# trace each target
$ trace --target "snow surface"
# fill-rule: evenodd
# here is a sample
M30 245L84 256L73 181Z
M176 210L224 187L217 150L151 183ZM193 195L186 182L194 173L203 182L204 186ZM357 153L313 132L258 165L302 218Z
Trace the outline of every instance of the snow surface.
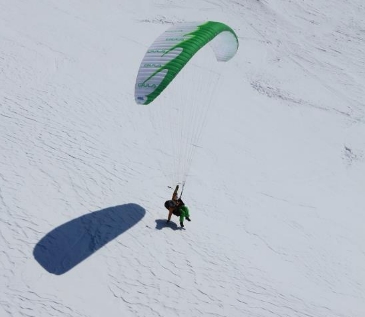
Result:
M365 317L365 57L365 6L363 0L270 0L77 0L0 1L0 316L146 316ZM176 225L165 226L167 214L162 203L172 195L163 170L167 158L162 151L161 132L147 109L134 103L134 83L139 64L147 48L172 22L212 20L228 23L237 33L241 44L237 55L227 64L191 172L184 195L192 214L183 231Z

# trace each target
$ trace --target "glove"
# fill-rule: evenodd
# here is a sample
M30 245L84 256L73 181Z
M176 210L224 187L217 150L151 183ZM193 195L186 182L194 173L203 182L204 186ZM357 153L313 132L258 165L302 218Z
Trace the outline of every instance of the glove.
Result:
M184 227L184 226L183 222L180 222L180 225L183 229Z

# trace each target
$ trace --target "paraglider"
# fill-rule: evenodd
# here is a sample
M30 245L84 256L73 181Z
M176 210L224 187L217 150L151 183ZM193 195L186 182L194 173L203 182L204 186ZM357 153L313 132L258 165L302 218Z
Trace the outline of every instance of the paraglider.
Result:
M166 201L164 205L167 210L169 211L168 218L166 222L167 223L169 223L171 219L172 214L179 217L180 222L180 226L183 228L184 226L183 221L184 223L184 219L191 221L190 216L189 209L178 195L179 185L177 185L173 193L172 198L171 200Z
M181 81L170 99L169 105L165 107L164 111L170 114L169 120L161 119L171 126L163 131L164 136L171 135L171 141L163 144L173 144L172 156L174 161L172 170L169 174L175 184L182 184L183 191L189 171L200 137L212 99L212 95L219 80L220 75L211 70L210 66L206 69L198 65L194 68L191 61L195 54L209 43L214 53L216 60L222 62L227 62L236 54L239 45L237 36L231 27L221 22L208 21L206 22L195 22L177 23L168 29L156 39L148 49L140 65L135 84L135 100L137 104L146 105L160 99L159 96L169 87L174 85L178 74L186 69L191 72L191 78ZM180 223L183 228L183 218L189 219L189 209L183 204L179 206L177 193L175 189L173 199L165 203L165 207L169 210L168 222L174 212L180 211ZM161 118L169 117L165 114Z

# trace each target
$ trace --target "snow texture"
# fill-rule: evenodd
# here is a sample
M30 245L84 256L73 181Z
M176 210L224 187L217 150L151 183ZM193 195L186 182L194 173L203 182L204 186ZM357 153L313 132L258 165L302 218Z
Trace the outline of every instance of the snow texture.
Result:
M270 0L96 0L88 1L0 0L0 317L45 316L94 317L139 316L360 317L365 316L365 57L365 6L362 0ZM225 65L199 148L195 157L183 198L191 209L191 220L182 231L175 216L170 226L165 224L167 213L162 203L173 194L163 169L168 158L159 127L152 119L150 109L134 103L134 84L138 68L148 46L174 22L218 20L228 24L237 32L241 44L237 55Z

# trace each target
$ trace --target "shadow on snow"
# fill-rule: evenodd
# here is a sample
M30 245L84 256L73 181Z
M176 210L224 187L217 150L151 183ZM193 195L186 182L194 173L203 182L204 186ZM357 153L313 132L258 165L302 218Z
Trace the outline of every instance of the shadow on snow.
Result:
M33 252L34 257L44 269L53 274L60 275L65 273L73 268L109 242L123 233L139 222L144 216L146 212L142 207L136 204L127 204L113 207L90 213L68 222L56 228L44 236L36 245Z
M156 229L160 230L167 227L167 228L171 228L173 230L181 230L182 228L178 226L175 222L171 221L168 223L166 223L166 219L156 219Z

